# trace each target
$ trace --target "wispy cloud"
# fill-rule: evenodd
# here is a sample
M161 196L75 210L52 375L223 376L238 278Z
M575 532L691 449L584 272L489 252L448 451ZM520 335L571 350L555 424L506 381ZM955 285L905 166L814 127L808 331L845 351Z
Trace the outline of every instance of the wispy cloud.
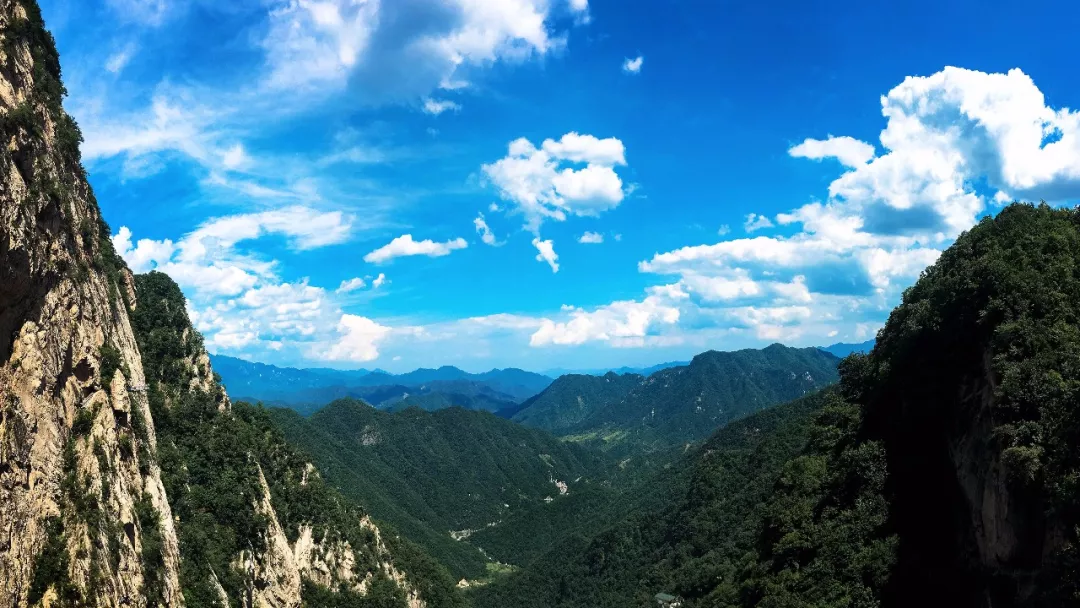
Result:
M437 116L447 111L458 111L462 108L458 103L448 100L437 100L432 98L428 98L424 100L423 108L426 113Z
M137 48L134 42L129 42L123 47L108 57L104 66L107 71L113 74L119 74L127 65L133 56Z
M483 214L479 213L477 217L473 220L476 231L480 236L483 243L492 246L497 246L501 244L497 240L486 221Z
M155 27L161 25L171 10L176 8L173 4L181 4L181 0L107 0L116 17L122 20Z

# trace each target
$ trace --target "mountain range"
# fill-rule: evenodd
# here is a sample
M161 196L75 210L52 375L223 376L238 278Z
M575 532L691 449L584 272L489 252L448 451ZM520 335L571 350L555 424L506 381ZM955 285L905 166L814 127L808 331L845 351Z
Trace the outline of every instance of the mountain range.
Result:
M647 479L667 477L666 468L680 461L685 448L696 444L724 423L835 381L837 358L816 349L794 349L776 345L760 350L702 353L685 367L665 369L652 375L563 376L540 394L520 405L512 420L455 406L430 412L417 407L378 409L356 399L340 399L306 418L292 409L271 409L271 416L290 442L307 452L329 482L421 546L456 576L474 585L491 581L490 568L525 566L546 551L549 545L572 534L584 532L599 513L623 513L625 499Z
M595 376L572 375L560 377L541 393L523 403L511 417L514 421L546 430L560 436L623 454L668 449L703 439L725 423L771 405L793 399L836 382L839 358L817 348L796 349L776 344L764 349L729 352L710 351L696 356L689 364L663 369L647 377L635 374Z
M887 608L918 605L1038 607L1075 605L1079 587L1073 566L1080 551L1075 477L1080 465L1072 445L1080 434L1077 406L1080 341L1076 311L1080 294L1080 212L1016 204L961 236L903 297L868 354L857 354L842 361L839 385L727 424L660 476L615 498L628 506L620 513L605 508L576 528L594 531L565 537L515 573L469 593L473 607L569 608L650 605L660 596L690 607L795 606L876 606Z
M865 342L856 344L838 343L825 347L821 347L821 349L838 357L843 358L853 353L867 354L873 349L876 341L872 339Z
M512 369L471 375L453 366L394 375L380 371L290 370L208 355L179 285L162 272L134 275L117 253L80 161L81 131L64 110L59 57L34 0L0 2L4 54L0 52L0 130L6 143L0 160L0 409L0 605L16 607L537 608L656 606L693 608L792 607L898 608L922 604L974 608L1076 606L1080 591L1080 278L1080 210L1013 203L961 235L907 291L872 344L699 353L689 362L640 373L548 377ZM269 402L363 390L381 409L354 398L337 399L307 415L239 400L245 392Z
M554 378L565 375L581 375L602 376L612 372L619 375L633 374L647 376L667 368L687 365L688 361L672 361L644 367L632 367L626 366L615 368L581 369L570 369L556 368L543 371L544 375Z
M543 375L512 368L472 374L451 366L444 366L437 369L420 369L402 374L390 374L382 371L284 368L220 355L211 355L211 362L231 395L250 401L290 407L309 413L336 399L349 397L362 399L380 407L388 407L407 399L407 404L429 409L451 405L494 411L506 408L538 393L552 383L552 378Z

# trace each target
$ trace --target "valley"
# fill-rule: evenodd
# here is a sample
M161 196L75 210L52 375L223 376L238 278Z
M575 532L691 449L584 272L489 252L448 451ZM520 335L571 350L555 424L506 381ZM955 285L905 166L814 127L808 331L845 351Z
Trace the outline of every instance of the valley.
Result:
M0 605L16 608L901 608L923 605L974 608L1080 607L1080 207L1008 203L963 228L918 239L889 233L891 249L859 250L876 274L862 284L845 261L829 281L798 265L819 254L831 264L848 249L791 253L794 246L824 247L819 236L747 237L737 246L678 249L639 264L637 272L680 275L673 283L649 285L644 297L587 309L562 303L557 320L520 311L414 322L387 313L382 323L354 312L380 309L396 256L432 259L424 279L447 291L437 259L476 253L462 237L440 243L406 234L358 258L385 271L314 287L306 276L286 284L281 267L235 247L269 233L287 236L275 246L328 265L318 248L340 244L336 220L365 221L338 209L309 226L295 207L260 210L258 218L199 224L203 240L165 243L111 231L82 156L102 153L67 113L59 53L36 0L0 0L0 381ZM533 170L518 186L554 179L526 224L542 272L561 270L552 239L540 240L540 223L595 217L602 206L581 176L608 181L627 166L622 142L573 133L535 146L525 137L510 144L511 162L483 166L488 180ZM219 169L201 169L203 182L274 199L281 191L229 182L256 164L240 146L206 152L187 127L170 122L185 112L154 101L158 128ZM750 213L745 233L811 222L849 249L886 217L836 218L842 195L772 219ZM454 66L473 60L508 10L502 3L464 36L411 46L413 54L439 47ZM874 146L830 137L839 155L792 147L788 156L840 159L849 177L881 161ZM336 6L301 2L275 7L274 19L316 6L318 24L342 36L348 24ZM1075 134L1043 133L1053 121L1076 118L1063 109L1032 123L1039 151L1075 144ZM791 263L802 273L788 277L736 268L753 249L778 268ZM593 341L614 349L656 348L655 366L638 355L585 360ZM391 26L432 28L450 14L411 21L406 2L384 15ZM623 245L623 235L589 231L575 239L581 246ZM131 156L122 171L134 181L163 168ZM545 15L532 14L532 44L563 45L547 35ZM324 201L311 180L300 179L285 197ZM422 109L429 120L462 106L426 97ZM484 247L502 247L481 213L473 224ZM375 125L367 132L343 127L336 140L354 143L390 127ZM577 28L591 21L588 2L564 5ZM305 366L292 368L227 355L247 351ZM310 38L287 38L305 23L296 17L282 36L313 54ZM470 86L450 72L439 86L440 96ZM322 168L364 156L359 149L316 162ZM434 352L448 364L390 374L411 367ZM622 77L641 71L641 55L625 59ZM468 337L468 348L444 349L447 335ZM915 281L890 302L888 292L904 276ZM481 295L494 301L513 290L501 284ZM411 307L435 301L401 290ZM330 56L353 60L349 39ZM204 276L191 268L201 257L214 259ZM234 300L206 304L203 288ZM282 294L312 296L307 303L272 300ZM638 188L618 182L619 202ZM118 79L128 59L105 66ZM841 334L842 313L858 318ZM370 3L372 29L383 5ZM766 294L782 306L756 306ZM905 145L894 132L884 147ZM561 278L574 276L566 255ZM504 351L495 341L520 339Z

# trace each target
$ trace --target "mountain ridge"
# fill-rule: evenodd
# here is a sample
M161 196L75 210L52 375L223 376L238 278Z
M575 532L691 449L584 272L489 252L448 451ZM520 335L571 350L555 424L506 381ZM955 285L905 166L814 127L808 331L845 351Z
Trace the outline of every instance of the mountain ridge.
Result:
M351 397L367 398L378 387L404 387L412 389L426 385L451 382L472 382L476 387L471 392L484 392L485 388L506 395L499 400L519 402L532 396L547 387L553 379L542 375L514 368L497 369L474 374L449 365L434 369L423 368L402 374L390 374L379 371L356 370L347 371L313 368L304 369L281 367L220 355L211 355L211 360L232 394L241 395L250 400L279 404L304 406L304 411L312 411L336 398Z
M727 425L690 454L689 471L677 463L661 501L636 507L617 522L594 521L594 531L564 541L518 572L470 594L475 608L513 605L521 608L647 605L655 593L667 593L689 608L732 608L744 606L860 606L898 608L926 603L977 608L1074 606L1080 586L1074 568L1080 552L1080 521L1075 490L1080 461L1073 448L1079 436L1080 354L1080 210L1013 204L959 237L902 297L868 354L852 354L841 362L839 384L791 403L761 411Z
M853 353L859 353L864 354L870 352L874 347L876 340L871 339L861 343L836 343L826 347L818 347L822 350L830 353L840 358L843 358Z
M685 366L663 369L646 378L639 375L563 376L513 414L513 420L546 429L564 437L624 453L667 449L703 439L725 423L765 407L789 400L832 383L837 379L836 367L840 360L833 355L815 348L797 349L775 344L762 349L746 349L731 352L709 351L697 355Z

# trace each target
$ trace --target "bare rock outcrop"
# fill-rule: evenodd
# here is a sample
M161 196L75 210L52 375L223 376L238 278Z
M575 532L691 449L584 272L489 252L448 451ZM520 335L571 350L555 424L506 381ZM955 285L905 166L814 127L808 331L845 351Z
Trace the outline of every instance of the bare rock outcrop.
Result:
M345 587L361 595L368 593L374 574L370 572L361 578L356 572L357 556L347 540L332 538L325 532L317 538L311 525L301 525L298 536L291 546L272 505L269 485L260 467L259 473L263 494L255 509L269 521L264 540L265 549L260 553L245 552L239 557L237 566L249 575L249 592L242 605L254 608L284 608L300 606L302 581L306 580L331 589ZM426 604L401 570L394 565L390 551L382 539L381 530L366 516L359 521L361 527L371 532L373 540L367 548L375 557L378 571L397 584L405 593L409 608L424 608Z
M0 0L0 606L91 605L101 607L182 607L180 536L186 523L174 515L158 463L158 440L150 403L160 415L191 395L209 396L223 421L234 414L197 333L184 316L181 342L192 347L174 370L184 381L167 386L160 376L165 363L141 354L137 334L149 352L142 315L156 301L145 291L140 309L139 283L116 253L80 161L78 128L64 110L59 58L35 0ZM373 523L363 522L374 534L373 546L353 547L340 535L301 526L298 537L283 528L261 466L258 472L262 493L253 508L267 524L260 544L236 555L231 567L251 581L245 597L230 597L222 583L229 565L220 564L195 577L218 594L222 606L299 608L305 579L336 590L342 585L364 595L376 569L404 589L412 608L425 606L396 565ZM162 441L178 452L166 418L161 419ZM310 464L295 474L301 486L318 474ZM185 505L175 484L169 487L178 515Z
M135 303L130 285L118 280L122 266L108 242L108 232L79 162L77 128L62 109L58 59L49 34L44 29L34 1L0 0L0 257L0 450L0 605L25 606L48 596L72 596L100 606L181 605L178 544L159 472L153 462L141 461L137 444L153 442L154 430L145 395L131 389L144 383L140 356L126 310ZM140 550L149 535L161 546L160 567L147 572ZM60 565L57 572L39 573L37 566L45 561Z

